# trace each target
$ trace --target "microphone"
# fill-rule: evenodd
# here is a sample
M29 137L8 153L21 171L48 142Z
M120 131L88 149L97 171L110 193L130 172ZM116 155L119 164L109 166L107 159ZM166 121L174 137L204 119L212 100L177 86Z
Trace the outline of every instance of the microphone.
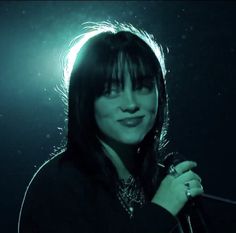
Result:
M186 232L191 232L189 233L196 232L206 233L208 232L206 224L205 216L203 216L204 211L203 211L201 203L201 196L197 197L195 197L189 200L188 201L178 215L179 221L180 219L181 226L185 233ZM175 166L180 163L187 160L183 155L177 152L171 152L164 157L163 162L163 166L165 167L166 171L167 173L171 165Z
M236 205L236 201L213 195L206 193L204 193L199 196L193 198L189 200L188 201L182 209L178 215L181 225L183 231L191 233L195 232L208 233L209 231L209 226L211 221L209 218L209 212L208 215L205 211L204 206L203 204L204 200L212 200L215 202L219 202L232 205L234 206ZM168 154L167 154L159 165L163 168L167 174L171 165L175 166L180 163L187 160L183 155L177 152L172 152Z
M180 163L187 160L183 155L177 152L171 152L165 156L163 160L163 165L161 166L165 167L167 173L168 170L171 165L175 166ZM208 199L212 200L229 204L236 205L236 201L214 195L209 194L205 193L204 192L201 196L207 199Z

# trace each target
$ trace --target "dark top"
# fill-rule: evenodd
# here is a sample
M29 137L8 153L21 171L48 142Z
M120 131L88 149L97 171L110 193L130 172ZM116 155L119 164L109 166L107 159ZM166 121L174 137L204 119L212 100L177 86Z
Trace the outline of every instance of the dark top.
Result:
M148 202L141 207L134 208L134 217L130 218L128 214L122 206L117 197L112 196L101 184L90 179L70 162L60 163L63 154L59 154L48 161L36 172L27 189L20 214L19 225L19 233L135 233L166 233L174 231L178 232L179 221L162 207L154 203Z

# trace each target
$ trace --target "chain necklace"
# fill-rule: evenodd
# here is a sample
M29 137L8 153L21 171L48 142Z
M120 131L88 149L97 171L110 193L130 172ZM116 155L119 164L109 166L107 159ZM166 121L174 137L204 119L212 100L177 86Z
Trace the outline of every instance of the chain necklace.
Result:
M121 204L128 214L130 218L133 218L133 215L134 207L142 207L145 202L145 198L144 191L140 184L140 182L137 177L136 180L131 174L127 180L122 179L121 178L117 184L117 196Z

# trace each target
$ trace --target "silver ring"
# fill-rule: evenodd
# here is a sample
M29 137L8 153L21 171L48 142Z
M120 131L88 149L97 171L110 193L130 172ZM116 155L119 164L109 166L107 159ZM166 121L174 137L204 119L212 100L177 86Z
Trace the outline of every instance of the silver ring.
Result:
M170 166L168 170L168 174L174 177L177 177L178 175L178 173L175 168L173 164L171 165Z
M190 200L192 198L191 193L189 188L187 188L185 192L187 199Z

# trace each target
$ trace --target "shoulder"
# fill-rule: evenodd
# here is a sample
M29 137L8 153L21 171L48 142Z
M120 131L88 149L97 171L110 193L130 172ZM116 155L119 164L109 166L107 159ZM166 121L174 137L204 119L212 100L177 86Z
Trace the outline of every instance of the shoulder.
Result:
M65 227L72 221L75 223L77 222L76 216L83 216L90 202L90 195L87 194L91 192L91 186L86 175L81 172L70 159L65 159L67 155L65 151L54 156L48 160L36 171L28 185L24 195L20 210L18 222L18 232L33 232L32 228L38 233L38 229L42 229L39 232L61 232L58 226ZM59 229L57 231L47 230L55 228ZM67 233L67 230L62 231ZM68 226L69 229L72 226Z
M27 187L25 195L31 195L44 197L42 196L47 195L54 194L57 192L61 193L71 188L75 189L76 187L78 192L82 192L85 188L88 179L85 174L80 171L73 163L73 162L66 159L67 153L68 152L64 151L54 156L42 164L38 170L34 174Z

